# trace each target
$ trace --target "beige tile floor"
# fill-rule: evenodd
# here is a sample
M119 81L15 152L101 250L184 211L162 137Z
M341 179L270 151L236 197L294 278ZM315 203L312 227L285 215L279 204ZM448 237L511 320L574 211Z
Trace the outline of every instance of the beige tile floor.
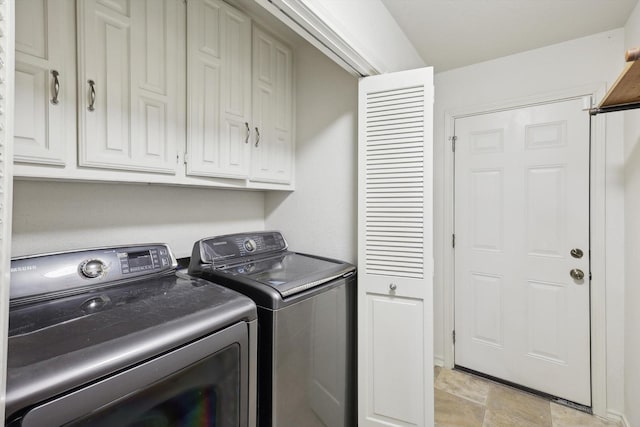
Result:
M436 367L434 375L435 381L435 427L587 427L620 426L618 424L551 402L547 399L472 375L459 371Z

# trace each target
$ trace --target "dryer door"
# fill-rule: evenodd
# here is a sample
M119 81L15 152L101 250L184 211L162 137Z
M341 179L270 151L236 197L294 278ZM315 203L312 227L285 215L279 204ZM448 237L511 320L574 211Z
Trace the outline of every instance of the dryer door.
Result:
M204 427L235 427L248 425L248 376L249 372L247 324L239 323L226 329L118 374L39 406L26 413L20 424L24 427L33 427L45 425L86 426L94 427L156 425L184 425Z

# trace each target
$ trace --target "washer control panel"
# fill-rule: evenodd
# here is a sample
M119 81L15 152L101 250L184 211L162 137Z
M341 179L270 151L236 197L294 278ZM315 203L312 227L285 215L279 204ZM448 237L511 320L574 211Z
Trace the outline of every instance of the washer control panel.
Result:
M168 246L164 244L154 244L152 245L135 245L122 247L95 249L33 256L13 259L11 263L11 300L26 298L32 298L54 292L68 292L74 289L94 285L102 285L106 286L113 282L153 274L163 274L177 267L177 263Z
M202 240L198 242L200 250L199 254L203 262L217 265L229 263L232 260L251 258L285 251L287 250L287 244L281 233L276 231L270 231L266 232L246 233L219 236Z

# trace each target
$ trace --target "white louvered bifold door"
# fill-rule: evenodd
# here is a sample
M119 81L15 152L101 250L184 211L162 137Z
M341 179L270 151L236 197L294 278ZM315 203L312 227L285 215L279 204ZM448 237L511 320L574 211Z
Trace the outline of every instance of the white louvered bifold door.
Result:
M433 94L433 73L431 67L364 78L359 84L359 99L358 288L358 412L359 426L433 426L433 318L432 182Z

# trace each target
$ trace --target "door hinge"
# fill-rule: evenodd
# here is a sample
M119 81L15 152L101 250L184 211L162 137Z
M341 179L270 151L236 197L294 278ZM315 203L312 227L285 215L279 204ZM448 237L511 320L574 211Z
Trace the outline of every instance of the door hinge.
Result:
M448 139L451 141L451 144L452 152L456 153L455 152L456 146L457 136L453 136Z
M589 272L589 281L593 280L592 279L592 274L593 273Z
M455 344L456 340L456 333L454 329L452 332L452 336L453 344Z
M452 248L455 248L455 234L452 234Z

